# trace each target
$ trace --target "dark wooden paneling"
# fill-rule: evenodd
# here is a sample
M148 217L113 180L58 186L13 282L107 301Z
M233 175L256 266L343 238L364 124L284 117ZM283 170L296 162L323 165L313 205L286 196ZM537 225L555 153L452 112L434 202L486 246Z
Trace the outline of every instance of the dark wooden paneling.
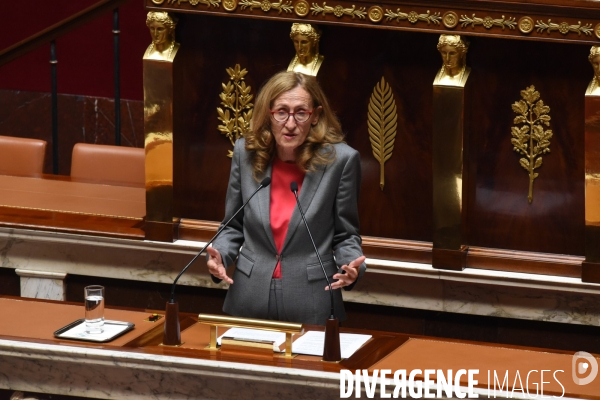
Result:
M472 105L472 156L476 165L476 172L469 194L470 206L468 218L469 245L506 249L577 255L584 255L584 123L583 106L585 90L593 72L587 60L589 46L522 42L478 38L473 40L469 53L469 62L473 69L471 79L476 98ZM520 155L515 152L510 142L513 120L516 115L510 105L521 99L520 91L533 84L546 105L550 106L551 125L554 135L551 140L551 153L543 155L543 164L537 171L539 176L534 183L533 204L527 203L528 174L519 164Z
M469 153L467 162L470 176L467 189L467 245L487 248L582 256L584 252L584 201L583 94L593 72L586 58L590 47L584 45L519 41L477 37L472 39L467 62L473 68L468 85L472 100L468 106ZM432 82L441 62L436 46L438 35L332 26L322 26L321 52L326 59L318 77L342 123L349 144L360 151L363 170L359 207L362 234L373 238L430 242L432 237L431 122ZM249 71L246 80L255 95L261 84L275 72L285 69L294 53L289 38L290 24L276 21L223 18L200 15L182 15L179 33L183 45L177 63L175 113L175 192L177 217L213 221L222 220L230 163L226 155L230 147L228 140L218 132L217 109L222 82L229 80L225 69L238 63ZM527 202L528 176L510 142L514 116L511 105L521 99L520 91L533 84L551 110L551 153L545 155L535 183L533 204ZM373 88L383 76L393 89L398 112L398 133L392 158L385 165L385 189L379 189L379 165L372 155L367 128L367 107ZM562 275L573 275L570 269Z
M361 232L365 235L430 241L431 233L431 124L429 120L431 97L431 83L438 67L439 56L435 47L437 36L343 28L324 27L320 51L326 56L318 77L342 123L347 142L362 153L363 181L360 198ZM229 80L225 69L238 63L249 71L246 80L255 95L261 84L273 74L286 68L295 53L289 37L290 23L255 21L186 15L179 31L182 41L176 72L178 93L175 104L175 187L176 209L179 217L217 221L222 220L230 163L226 155L231 144L218 132L217 112L221 83ZM385 164L386 186L382 192L379 187L379 165L372 155L367 129L367 106L373 89L383 75L393 89L400 121L393 157Z

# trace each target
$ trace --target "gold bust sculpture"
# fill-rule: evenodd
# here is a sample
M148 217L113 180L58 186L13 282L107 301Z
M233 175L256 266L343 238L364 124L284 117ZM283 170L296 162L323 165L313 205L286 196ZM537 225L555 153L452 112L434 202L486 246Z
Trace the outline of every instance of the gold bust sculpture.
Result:
M319 41L321 34L319 29L309 24L295 23L292 26L290 36L295 47L296 55L289 65L287 71L293 71L303 73L307 75L316 76L324 58L319 52Z
M590 82L586 91L586 95L600 96L600 46L592 46L588 58L594 70L594 77L591 82Z
M441 34L437 47L442 57L443 64L434 81L434 85L451 86L464 86L471 70L466 65L466 54L470 43L459 35L451 35Z
M167 61L173 61L176 53L179 48L180 44L175 42L175 29L177 22L177 18L165 12L149 12L147 15L146 24L150 31L152 42L146 51L143 58L147 59Z

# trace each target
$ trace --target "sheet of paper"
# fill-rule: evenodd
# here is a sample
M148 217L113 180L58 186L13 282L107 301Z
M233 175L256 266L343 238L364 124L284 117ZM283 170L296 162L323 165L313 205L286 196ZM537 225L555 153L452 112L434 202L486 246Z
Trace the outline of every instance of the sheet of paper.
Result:
M263 330L242 328L231 328L217 339L217 344L221 346L221 340L223 337L236 339L243 340L260 341L269 342L274 342L276 347L280 345L285 342L285 333L281 332L276 332Z
M109 323L105 322L102 333L88 333L84 330L86 329L85 322L83 322L68 330L59 335L59 337L63 338L82 339L96 341L103 341L113 337L119 334L130 327L125 323L120 323L116 321L112 321Z
M324 332L308 331L302 336L294 341L292 347L292 353L299 354L322 356L323 354L324 340ZM371 335L357 334L341 333L340 336L341 358L346 358L350 357L371 338Z

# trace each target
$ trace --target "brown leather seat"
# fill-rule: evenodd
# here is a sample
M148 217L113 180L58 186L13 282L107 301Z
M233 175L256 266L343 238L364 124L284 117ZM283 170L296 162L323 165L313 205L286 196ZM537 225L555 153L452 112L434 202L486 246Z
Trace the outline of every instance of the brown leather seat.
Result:
M73 148L71 168L71 177L77 180L125 186L142 187L145 185L145 153L144 149L138 148L118 146L78 143Z
M0 136L0 174L6 175L27 176L38 176L42 174L44 165L47 142L43 140L4 136Z

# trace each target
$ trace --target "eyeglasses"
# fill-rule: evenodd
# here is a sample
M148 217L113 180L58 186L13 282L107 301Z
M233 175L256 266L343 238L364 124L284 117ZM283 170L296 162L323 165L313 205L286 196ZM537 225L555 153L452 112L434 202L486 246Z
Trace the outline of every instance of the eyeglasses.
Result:
M296 122L301 123L306 122L312 115L313 111L302 110L295 112L291 112L281 109L282 110L270 111L270 112L274 119L278 122L287 122L290 115L294 118Z

